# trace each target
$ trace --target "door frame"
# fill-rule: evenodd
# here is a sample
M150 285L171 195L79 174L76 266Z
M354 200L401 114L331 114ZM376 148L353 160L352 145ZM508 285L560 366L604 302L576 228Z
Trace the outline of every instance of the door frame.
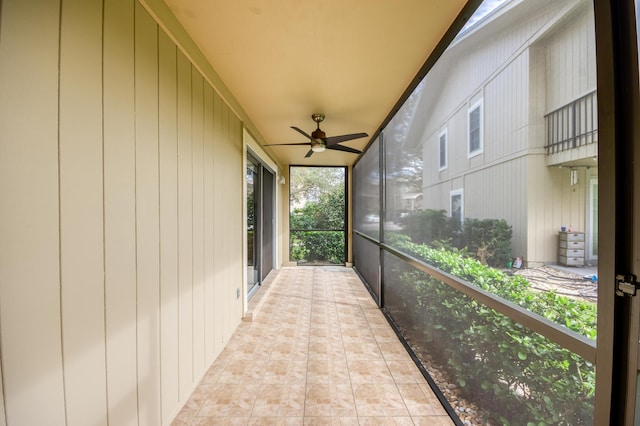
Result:
M632 425L634 421L638 365L638 329L640 300L638 296L616 296L616 274L639 274L640 237L636 237L640 224L637 216L640 211L640 170L631 166L640 160L639 144L640 134L640 95L638 73L638 45L636 29L636 14L634 0L594 0L598 98L599 212L608 212L606 220L599 219L599 245L598 326L596 382L596 402L594 424L617 424Z
M276 202L276 174L263 164L261 164L260 171L260 183L261 199L262 203L261 208L261 226L260 237L261 241L260 250L260 268L259 275L260 285L265 280L267 276L275 267L276 244L275 243L275 222L276 212L275 208ZM270 265L266 264L265 260L270 260ZM268 173L271 177L266 179ZM266 256L269 250L269 257Z
M273 166L253 149L249 147L251 139L247 139L248 135L245 134L246 145L243 162L244 166L244 238L247 239L247 222L248 218L247 203L247 192L246 171L249 163L257 165L258 183L254 189L258 193L257 198L258 202L255 227L257 230L255 251L254 255L258 264L257 269L257 284L247 291L247 284L250 278L248 275L248 248L245 244L244 257L244 268L245 274L244 285L245 304L263 283L266 277L263 277L263 258L262 254L264 245L264 223L265 217L268 216L272 227L271 244L271 270L276 269L278 264L277 251L277 238L278 234L277 221L277 216L278 212L277 205L278 196L277 185L278 175ZM263 207L264 205L264 172L270 173L273 177L271 180L271 196L270 210L266 216Z
M594 186L598 188L598 176L587 175L587 235L588 237L586 250L585 254L587 262L590 264L597 264L598 259L598 255L594 253L594 239L597 243L599 237L598 233L594 232L594 227L597 229L599 213L596 215L594 221L594 207L596 207L596 212L599 212L597 201L594 204Z
M344 178L343 182L344 188L343 188L345 197L344 208L343 229L334 229L334 231L342 231L344 235L344 264L346 265L349 261L349 223L348 219L350 214L349 205L349 174L350 168L346 166L299 165L295 164L289 164L289 179L288 206L287 219L289 231L288 239L287 243L289 255L288 261L297 264L299 263L291 259L291 234L292 230L290 225L291 211L291 197L292 193L291 188L291 170L297 168L324 168L341 169L343 170ZM325 230L316 230L320 232ZM328 262L327 265L331 265ZM326 231L331 231L327 229Z
M261 163L256 157L249 152L246 153L246 165L245 170L248 170L250 164L256 167L255 174L256 177L253 183L253 216L253 251L252 255L254 264L252 269L253 275L249 276L248 232L249 228L248 226L249 210L248 206L249 192L246 193L245 202L247 206L247 211L245 223L246 232L244 237L247 238L246 263L247 276L246 280L247 290L246 290L248 299L255 292L261 283L261 263L262 258L261 254L262 238L262 213L261 208L262 204L262 180ZM249 280L253 282L249 289ZM245 188L248 187L248 182L245 182Z

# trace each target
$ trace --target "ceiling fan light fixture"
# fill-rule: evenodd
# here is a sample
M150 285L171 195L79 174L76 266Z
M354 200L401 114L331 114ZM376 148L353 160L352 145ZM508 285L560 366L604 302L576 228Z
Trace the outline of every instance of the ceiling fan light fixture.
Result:
M311 150L316 153L323 152L326 150L326 146L322 143L318 142L316 143L312 143Z

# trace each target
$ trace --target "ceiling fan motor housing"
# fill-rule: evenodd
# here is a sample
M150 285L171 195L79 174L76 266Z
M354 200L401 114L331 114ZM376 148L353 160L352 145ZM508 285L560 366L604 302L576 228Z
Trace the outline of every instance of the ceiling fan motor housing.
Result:
M312 135L313 139L319 140L323 140L327 137L326 136L325 132L319 129L319 128L315 130L314 130L311 135Z

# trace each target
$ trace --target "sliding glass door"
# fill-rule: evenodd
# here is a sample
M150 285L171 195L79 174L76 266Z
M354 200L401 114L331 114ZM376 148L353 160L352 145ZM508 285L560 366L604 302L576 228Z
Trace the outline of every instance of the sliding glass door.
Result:
M260 173L259 175L260 165L256 161L249 157L247 161L246 179L247 191L247 290L247 294L250 294L259 283L260 258L258 254L260 243L260 199Z
M273 268L274 260L274 224L275 192L274 188L275 182L274 174L253 156L248 155L246 173L247 215L247 293L250 297Z
M275 176L267 168L261 167L262 212L262 220L261 224L262 232L260 270L260 278L262 282L273 268L274 262L274 253L275 247L274 242L275 234L274 229L275 189Z

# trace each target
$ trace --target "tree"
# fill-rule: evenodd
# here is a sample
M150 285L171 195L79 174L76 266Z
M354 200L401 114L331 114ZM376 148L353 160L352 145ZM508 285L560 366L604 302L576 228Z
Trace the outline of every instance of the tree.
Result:
M290 167L290 201L292 210L302 205L307 202L319 200L321 194L329 192L336 186L344 186L345 174L345 169L341 167Z
M303 207L294 209L290 217L290 228L299 230L304 229L329 230L344 229L345 203L345 198L344 187L340 186L327 193L320 194L318 201L305 203Z
M345 199L344 168L295 168L295 174L293 168L290 180L291 184L290 243L290 258L297 261L340 264L345 262L344 230L345 222Z

